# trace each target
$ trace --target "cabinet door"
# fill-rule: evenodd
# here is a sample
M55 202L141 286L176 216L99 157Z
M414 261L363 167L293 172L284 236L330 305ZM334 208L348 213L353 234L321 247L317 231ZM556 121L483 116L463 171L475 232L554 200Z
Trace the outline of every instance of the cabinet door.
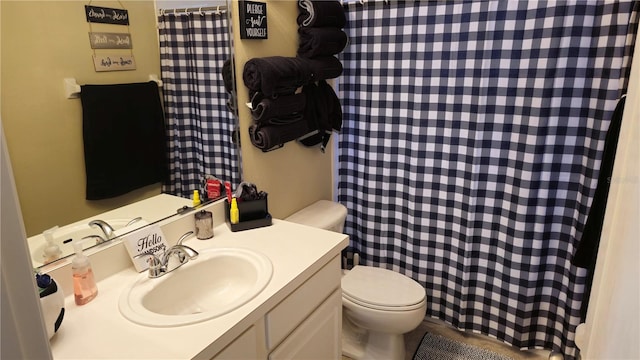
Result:
M269 360L312 359L324 360L341 358L341 323L342 307L341 290L336 290L276 348L269 356Z
M252 326L238 337L214 357L215 360L221 360L240 359L244 360L251 359L258 359L259 357L256 343L258 338L257 330L255 326Z

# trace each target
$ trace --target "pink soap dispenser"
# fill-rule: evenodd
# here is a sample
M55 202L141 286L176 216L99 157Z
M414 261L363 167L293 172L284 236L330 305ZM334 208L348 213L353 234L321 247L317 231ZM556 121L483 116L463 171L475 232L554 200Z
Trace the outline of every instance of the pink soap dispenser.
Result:
M83 305L94 299L97 295L98 291L92 269L88 257L83 254L82 249L82 242L76 242L73 244L76 255L72 261L73 286L74 290L75 303L78 305Z

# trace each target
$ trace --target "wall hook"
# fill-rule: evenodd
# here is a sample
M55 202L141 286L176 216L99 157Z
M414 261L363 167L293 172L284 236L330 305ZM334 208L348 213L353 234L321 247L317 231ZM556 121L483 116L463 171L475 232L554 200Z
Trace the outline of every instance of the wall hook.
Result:
M153 81L156 82L158 87L162 87L163 85L163 81L157 76L159 75L154 74L150 74L149 77L149 81Z
M65 95L67 99L72 99L79 98L81 90L81 88L77 83L75 78L64 78L63 80Z

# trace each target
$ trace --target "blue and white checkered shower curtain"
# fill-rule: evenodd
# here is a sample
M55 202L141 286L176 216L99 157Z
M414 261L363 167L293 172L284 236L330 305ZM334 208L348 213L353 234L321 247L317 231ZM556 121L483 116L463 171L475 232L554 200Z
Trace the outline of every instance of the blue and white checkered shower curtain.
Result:
M232 141L234 131L237 123L233 114L226 107L228 97L221 73L224 61L231 57L227 15L213 12L177 13L163 11L158 17L163 88L166 123L169 141L169 156L170 176L169 183L164 186L164 192L189 198L195 189L203 189L203 180L206 175L211 175L237 185L240 181L240 162L237 147Z
M439 318L461 329L487 334L520 348L545 348L563 352L568 359L578 355L574 344L587 272L570 264L594 194L605 136L617 100L625 92L637 20L632 1L370 1L346 3L350 43L340 57L345 68L339 86L345 121L339 138L339 171L338 200L349 208L345 231L351 238L351 247L360 252L366 264L383 266L409 275L427 288L427 316Z

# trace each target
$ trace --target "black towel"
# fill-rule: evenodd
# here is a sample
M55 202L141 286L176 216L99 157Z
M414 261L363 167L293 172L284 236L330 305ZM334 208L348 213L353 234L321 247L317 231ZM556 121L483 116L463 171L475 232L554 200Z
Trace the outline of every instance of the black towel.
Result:
M114 197L144 186L164 181L168 172L167 168L164 118L158 88L155 82L112 85L81 85L81 97L83 116L83 129L86 175L86 200L96 200Z
M307 97L307 102L311 104L305 108L305 119L308 123L311 131L297 140L305 146L314 146L322 143L321 151L323 151L329 141L332 131L340 131L342 123L342 111L340 102L332 87L323 80L316 85L312 83L303 87L303 92Z
M311 70L311 81L316 81L336 78L342 74L343 67L340 61L334 56L327 56L323 57L319 57L311 59L306 59L309 65L308 65Z
M228 110L235 114L237 113L237 98L235 88L235 74L233 73L234 69L232 66L232 59L230 58L225 61L221 71L224 85L226 92L230 95L227 101L227 106Z
M298 25L304 27L327 27L344 28L346 21L346 16L344 8L339 0L299 0L298 3L299 15L297 18Z
M305 120L301 120L296 122L285 125L278 126L276 125L263 126L256 124L251 125L249 128L249 133L252 144L260 149L264 152L280 147L285 143L293 140L309 132L309 128Z
M301 58L295 57L274 56L272 57L255 58L248 60L244 67L243 79L246 86L251 90L261 92L266 96L271 96L275 94L286 95L295 93L296 89L308 82L311 77L311 70L308 62Z
M313 58L321 56L329 56L337 54L343 51L347 44L348 39L346 34L342 30L335 28L329 28L301 27L298 29L299 37L299 42L298 55L307 58Z
M261 93L256 93L252 99L252 116L254 120L260 123L269 122L269 119L277 119L284 120L299 119L304 111L306 102L306 98L304 94L283 95L276 98L267 97L263 97ZM281 121L276 121L275 123L281 123ZM293 117L291 115L299 115ZM273 120L269 123L274 123Z
M606 137L598 180L596 188L585 226L572 261L575 266L591 269L595 267L596 258L600 240L609 190L619 135L620 131L626 96L624 96L619 101L614 111Z
M223 64L222 70L221 71L223 79L223 82L225 89L228 93L232 93L233 90L235 86L235 80L233 72L232 61L232 59L227 59Z

